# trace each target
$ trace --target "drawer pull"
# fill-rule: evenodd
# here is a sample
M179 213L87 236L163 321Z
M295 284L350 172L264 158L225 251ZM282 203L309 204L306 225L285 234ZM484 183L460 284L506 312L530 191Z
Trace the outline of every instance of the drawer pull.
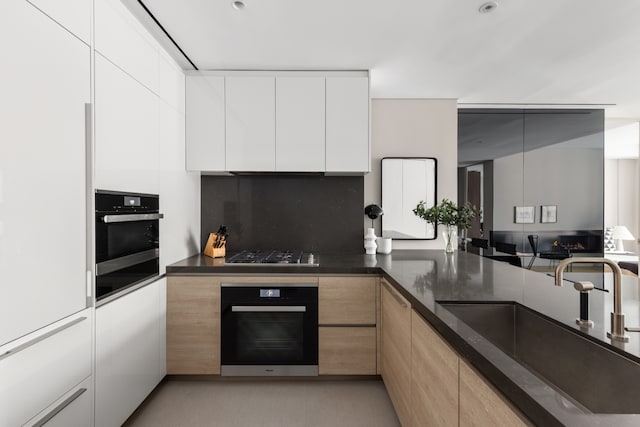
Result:
M40 427L44 425L60 412L63 410L85 392L88 390L85 388L80 388L70 396L58 405L45 415L39 420L32 425L32 427Z
M389 285L384 281L381 282L384 287L392 296L403 308L407 308L407 305L401 297L392 289L390 285Z
M44 334L24 343L13 348L0 355L0 360L4 359L17 353L44 340L49 337L58 333L66 329L87 319L86 317L80 317L73 320L66 324L52 330Z

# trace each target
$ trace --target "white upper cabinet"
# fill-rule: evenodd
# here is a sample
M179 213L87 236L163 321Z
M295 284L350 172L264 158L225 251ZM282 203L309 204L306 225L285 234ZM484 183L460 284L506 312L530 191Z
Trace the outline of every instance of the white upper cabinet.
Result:
M86 307L86 168L85 164L87 119L85 113L85 104L90 102L90 48L28 3L20 0L4 0L0 18L0 38L8 42L3 45L4 60L0 82L0 115L2 122L0 129L0 290L0 345L15 339L81 310Z
M186 77L186 169L192 171L225 171L225 101L224 97L225 87L224 76L191 75Z
M326 172L362 173L370 171L369 138L369 83L367 77L326 77Z
M47 15L83 41L89 46L91 37L91 2L87 0L60 0L56 1L46 0L27 0Z
M157 96L100 55L95 55L95 188L106 190L159 194L159 101Z
M226 169L230 171L275 171L275 77L268 77L238 76L226 78L226 109Z
M159 92L159 56L157 48L152 43L149 36L140 23L136 20L119 0L95 0L95 49L109 60L156 94Z
M276 77L276 170L286 172L296 171L307 172L321 172L325 170L325 77Z

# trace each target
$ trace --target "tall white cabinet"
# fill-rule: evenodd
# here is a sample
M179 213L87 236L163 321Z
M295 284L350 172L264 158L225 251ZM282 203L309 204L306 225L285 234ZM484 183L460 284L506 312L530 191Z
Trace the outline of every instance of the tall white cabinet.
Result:
M4 64L0 81L0 115L2 119L0 131L0 346L81 310L87 306L86 273L86 170L85 165L87 117L85 107L90 101L90 47L24 0L5 0L0 15L0 37L8 42L3 45Z

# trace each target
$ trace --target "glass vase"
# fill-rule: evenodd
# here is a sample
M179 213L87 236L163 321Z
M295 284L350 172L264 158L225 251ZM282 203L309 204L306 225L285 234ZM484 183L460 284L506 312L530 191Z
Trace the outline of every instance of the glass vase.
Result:
M443 237L444 237L446 245L445 249L445 253L452 253L455 251L456 235L456 227L453 225L445 225L445 229L443 233Z

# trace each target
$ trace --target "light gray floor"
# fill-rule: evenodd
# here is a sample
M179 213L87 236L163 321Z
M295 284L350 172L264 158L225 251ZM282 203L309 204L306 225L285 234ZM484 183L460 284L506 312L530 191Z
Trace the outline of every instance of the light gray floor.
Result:
M189 381L165 380L127 422L125 427L141 427L145 426L162 427L202 426L239 427L319 427L323 426L332 427L393 427L400 426L387 393L382 382L374 380L355 381Z

